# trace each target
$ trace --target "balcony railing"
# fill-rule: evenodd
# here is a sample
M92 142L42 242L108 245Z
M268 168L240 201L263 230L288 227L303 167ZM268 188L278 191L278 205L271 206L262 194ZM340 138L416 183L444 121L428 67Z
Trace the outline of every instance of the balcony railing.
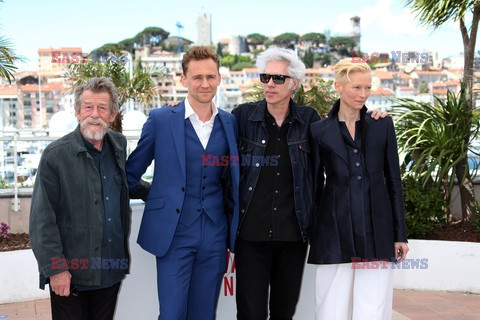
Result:
M0 154L4 155L0 159L0 197L12 197L12 207L14 211L19 211L19 196L31 195L32 190L39 162L43 151L49 143L61 137L56 137L48 136L48 132L44 131L28 131L17 130L13 131L3 131L3 136L0 136ZM134 149L139 139L138 131L133 134L124 131L127 139L127 157ZM150 182L153 175L153 166L150 166L142 178Z

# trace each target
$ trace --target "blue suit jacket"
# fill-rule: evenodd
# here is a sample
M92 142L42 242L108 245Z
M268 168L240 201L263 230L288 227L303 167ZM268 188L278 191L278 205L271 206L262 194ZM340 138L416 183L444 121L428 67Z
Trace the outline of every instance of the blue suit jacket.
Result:
M128 183L130 188L134 187L154 159L154 176L145 207L137 242L147 251L159 257L165 255L171 244L183 206L185 195L186 178L185 149L185 105L183 101L176 107L165 107L152 110L146 122L143 127L141 136L137 146L127 160L126 169ZM237 161L236 165L230 166L228 182L224 187L230 190L224 190L224 195L231 195L224 199L226 212L228 216L229 226L228 248L233 252L238 223L239 208L238 201L239 169ZM230 157L238 157L238 152L236 140L237 134L237 126L235 117L231 114L219 109L217 116L221 122L227 138Z

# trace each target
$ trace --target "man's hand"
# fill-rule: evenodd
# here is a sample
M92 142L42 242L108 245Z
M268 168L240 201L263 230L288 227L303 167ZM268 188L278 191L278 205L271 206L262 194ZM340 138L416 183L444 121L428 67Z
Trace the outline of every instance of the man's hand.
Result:
M59 273L50 277L50 286L53 292L58 295L68 297L70 294L71 275L68 271L64 271L64 272Z
M174 101L170 102L167 104L167 106L172 107L177 107L180 103L180 101L178 101L172 102Z
M406 257L409 250L407 243L403 242L395 242L394 246L395 250L395 257L397 261L397 263L403 261Z
M384 118L389 115L388 114L387 112L382 112L381 110L377 109L376 109L371 112L371 118L376 119L374 120L378 120L380 118Z

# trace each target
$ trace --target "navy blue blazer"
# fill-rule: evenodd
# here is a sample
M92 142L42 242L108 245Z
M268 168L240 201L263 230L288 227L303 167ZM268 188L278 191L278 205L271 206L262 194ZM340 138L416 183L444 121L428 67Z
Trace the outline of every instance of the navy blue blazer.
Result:
M350 198L350 172L348 155L338 121L339 100L337 101L326 119L313 123L311 127L315 168L315 188L316 212L314 218L314 227L313 234L308 262L315 264L332 264L352 262L352 258L357 257L354 245ZM397 145L393 122L391 117L377 120L372 119L364 107L362 114L364 121L364 131L362 135L362 146L365 162L371 185L371 211L374 233L374 239L377 258L391 260L394 256L394 242L406 242L406 228L403 197Z
M185 128L185 105L183 101L176 107L165 107L152 110L146 122L143 127L141 136L136 148L129 157L126 164L127 179L130 189L136 184L154 159L154 175L143 215L137 242L147 251L159 257L165 255L171 244L177 225L185 196L184 189L186 185ZM238 164L230 167L231 182L227 185L232 190L224 190L225 195L229 194L232 198L224 199L229 222L228 248L233 252L238 223L239 204L238 200L239 169ZM221 122L227 138L230 157L238 157L238 152L236 140L237 134L237 126L235 116L220 109L217 116Z

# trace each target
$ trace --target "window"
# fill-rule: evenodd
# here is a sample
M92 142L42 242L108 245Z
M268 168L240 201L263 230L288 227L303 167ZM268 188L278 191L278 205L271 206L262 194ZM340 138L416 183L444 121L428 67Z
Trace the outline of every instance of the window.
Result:
M31 106L31 101L24 101L24 106Z

